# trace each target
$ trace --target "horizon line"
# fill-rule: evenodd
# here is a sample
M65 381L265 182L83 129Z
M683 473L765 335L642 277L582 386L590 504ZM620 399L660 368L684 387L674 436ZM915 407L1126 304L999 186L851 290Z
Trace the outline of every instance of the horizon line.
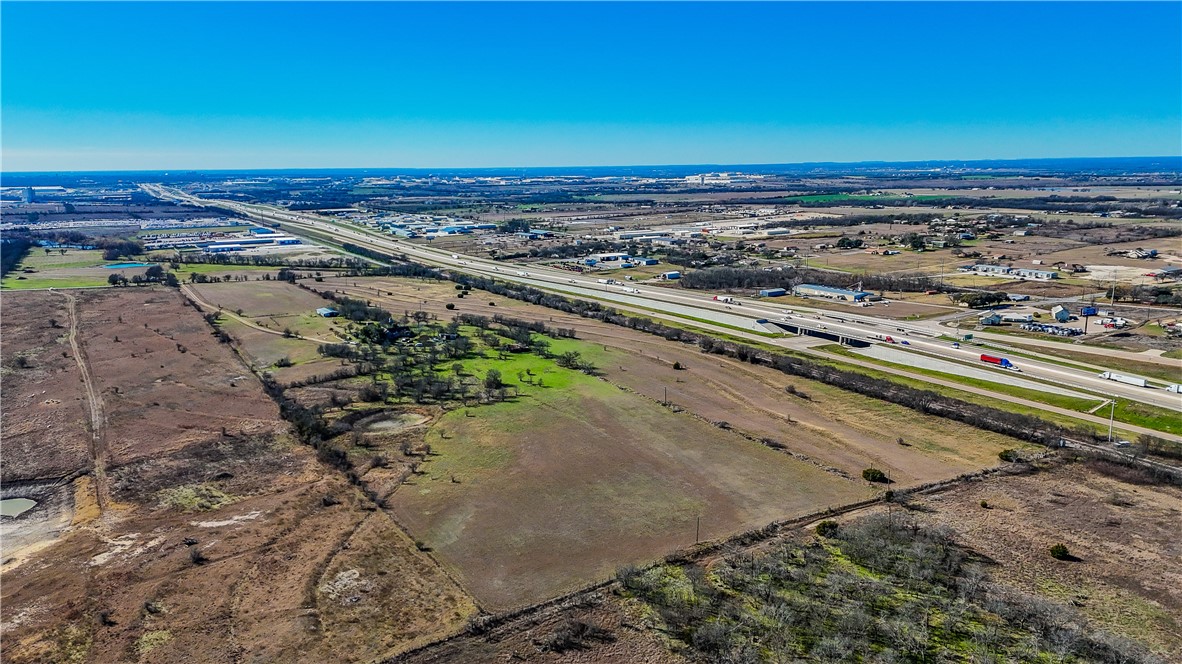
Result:
M880 159L849 161L760 162L746 163L738 162L586 165L446 166L313 166L199 168L179 167L95 170L34 170L12 171L0 170L0 177L10 175L68 174L199 173L322 171L502 171L527 170L634 169L744 167L774 168L809 166L843 166L943 164L1005 163L1064 161L1166 160L1179 162L1176 166L1182 170L1182 154L1170 155L1085 156L1057 157L987 158L953 159L914 159L898 160Z

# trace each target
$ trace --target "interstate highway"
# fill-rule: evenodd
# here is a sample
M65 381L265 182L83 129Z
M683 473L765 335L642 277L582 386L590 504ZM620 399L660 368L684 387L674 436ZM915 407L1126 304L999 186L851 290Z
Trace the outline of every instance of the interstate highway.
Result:
M477 275L530 285L537 288L573 296L640 307L675 315L693 317L744 329L767 330L756 321L763 319L876 343L888 336L908 342L908 349L951 360L969 362L979 366L981 351L971 346L952 348L949 342L935 338L945 332L935 323L902 322L860 313L842 313L794 305L788 315L784 306L769 305L767 300L736 299L736 304L714 301L710 295L684 292L633 281L622 285L600 284L592 277L544 266L511 264L456 253L406 241L354 224L328 221L318 216L255 204L203 199L157 185L145 185L145 189L154 195L194 204L232 209L250 218L283 225L288 231L298 235L301 229L393 254L403 254L421 262ZM1141 388L1099 378L1096 374L1069 368L1054 363L1016 357L1011 359L1026 377L1038 378L1107 396L1113 396L1182 411L1182 397L1158 388ZM639 293L625 293L624 288L638 289ZM999 368L1002 375L1011 373Z

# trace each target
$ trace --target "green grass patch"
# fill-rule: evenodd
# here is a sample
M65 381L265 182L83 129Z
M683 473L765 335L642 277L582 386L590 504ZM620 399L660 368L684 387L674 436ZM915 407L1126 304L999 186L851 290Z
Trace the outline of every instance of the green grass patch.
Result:
M209 511L234 503L237 498L205 483L178 487L161 491L159 497L162 505L184 512Z
M56 276L49 274L22 275L18 273L11 273L0 282L0 287L6 290L18 290L56 288L78 288L105 287L110 286L105 278L77 276Z

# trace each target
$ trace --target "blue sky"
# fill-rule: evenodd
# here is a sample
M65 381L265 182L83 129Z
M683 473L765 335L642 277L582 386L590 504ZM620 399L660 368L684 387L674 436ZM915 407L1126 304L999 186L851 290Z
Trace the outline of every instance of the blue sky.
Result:
M687 3L440 3L3 3L0 7L0 91L3 171L327 167L449 167L717 163L1166 155L1182 154L1182 3L1155 3Z

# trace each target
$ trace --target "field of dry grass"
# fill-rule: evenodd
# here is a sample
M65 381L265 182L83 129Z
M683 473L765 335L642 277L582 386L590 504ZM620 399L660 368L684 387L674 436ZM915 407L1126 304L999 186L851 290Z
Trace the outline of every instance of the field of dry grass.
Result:
M75 292L72 308L63 294L4 293L4 498L31 497L38 503L27 513L0 521L4 543L2 615L5 662L307 661L370 661L457 629L476 608L467 594L338 471L320 463L311 449L297 443L256 378L227 345L219 343L201 317L174 289L134 288ZM51 389L61 402L37 411L28 400ZM46 438L33 432L45 426L62 427L62 435ZM18 352L28 358L26 367L15 366ZM9 397L11 389L31 395L23 399ZM75 324L78 353L69 342ZM10 430L28 432L9 440Z

